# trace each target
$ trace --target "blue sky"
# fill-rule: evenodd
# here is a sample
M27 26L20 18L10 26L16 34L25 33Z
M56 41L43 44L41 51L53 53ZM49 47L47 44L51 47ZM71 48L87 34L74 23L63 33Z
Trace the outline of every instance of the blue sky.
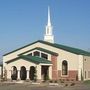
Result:
M74 47L80 48L86 50L90 49L90 10L90 0L0 0L0 57L4 54L8 52L13 50L30 43L37 40L43 40L43 38L45 31L45 27L47 23L47 10L49 4L51 11L51 19L53 27L53 31L55 36L55 42L58 43Z

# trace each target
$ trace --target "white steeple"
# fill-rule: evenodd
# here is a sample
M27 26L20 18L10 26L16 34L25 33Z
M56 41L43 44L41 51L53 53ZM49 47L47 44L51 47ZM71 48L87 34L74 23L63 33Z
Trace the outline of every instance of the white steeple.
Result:
M48 6L48 21L46 27L46 31L44 37L44 41L45 41L49 42L54 43L54 37L52 33L52 27L50 17L50 8Z
M48 5L48 24L46 25L51 26L50 14L50 9Z

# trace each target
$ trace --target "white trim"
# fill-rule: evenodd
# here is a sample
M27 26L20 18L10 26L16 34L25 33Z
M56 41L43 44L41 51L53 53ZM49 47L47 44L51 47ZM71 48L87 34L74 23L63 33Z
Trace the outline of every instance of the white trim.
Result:
M51 66L53 65L51 64L40 63L39 65Z

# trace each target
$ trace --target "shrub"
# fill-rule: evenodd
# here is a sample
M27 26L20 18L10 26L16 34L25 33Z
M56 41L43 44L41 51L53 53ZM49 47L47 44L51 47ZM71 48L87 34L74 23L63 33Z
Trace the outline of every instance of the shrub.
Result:
M69 81L69 79L65 79L68 81Z
M48 82L53 83L53 81L51 80Z
M65 84L65 86L68 86L68 84Z
M45 80L49 80L49 76L47 74Z
M57 80L55 80L54 83L57 83Z
M63 79L62 81L61 79L61 83L64 83Z
M71 83L70 87L71 86L74 86L75 84L76 83Z
M90 84L90 80L87 80L83 82L86 84Z

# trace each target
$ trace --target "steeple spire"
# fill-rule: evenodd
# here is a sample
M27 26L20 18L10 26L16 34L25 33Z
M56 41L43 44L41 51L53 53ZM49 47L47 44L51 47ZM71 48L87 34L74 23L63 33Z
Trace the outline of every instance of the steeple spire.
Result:
M48 5L48 26L51 26L50 14L50 7Z
M45 41L49 42L54 43L54 37L52 33L52 28L50 16L50 7L48 5L48 21L46 27L46 31L44 37L44 41Z

